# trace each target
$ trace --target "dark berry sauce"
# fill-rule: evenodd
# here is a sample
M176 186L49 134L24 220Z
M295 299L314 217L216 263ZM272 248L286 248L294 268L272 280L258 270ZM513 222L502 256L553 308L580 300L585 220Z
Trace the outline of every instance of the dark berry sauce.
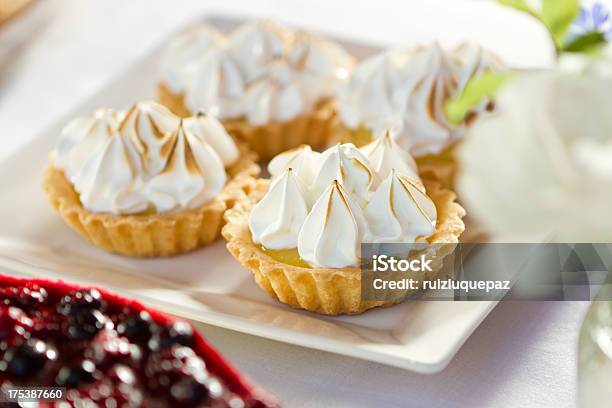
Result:
M66 388L66 402L71 406L114 407L257 407L276 406L263 393L240 377L186 322L171 319L161 313L147 309L137 303L91 288L84 289L44 281L18 280L0 275L0 386L49 386Z

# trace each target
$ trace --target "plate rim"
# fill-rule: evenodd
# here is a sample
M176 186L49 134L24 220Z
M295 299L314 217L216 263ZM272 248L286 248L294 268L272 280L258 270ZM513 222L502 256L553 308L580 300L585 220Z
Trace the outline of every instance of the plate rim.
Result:
M437 361L427 362L419 361L406 356L400 352L406 346L398 345L387 345L379 343L371 343L357 344L310 334L298 333L289 329L261 323L255 323L248 320L214 311L195 311L189 307L179 306L167 301L151 298L142 293L69 275L68 279L79 284L100 286L112 292L139 300L145 304L184 319L206 324L241 333L298 346L378 363L422 374L436 374L445 369L461 347L489 314L499 301L476 301L470 303L478 303L482 305L482 309L478 315L478 319L458 337L450 351ZM25 277L40 277L53 280L62 280L61 272L50 268L31 265L21 260L12 259L0 254L0 263L3 273L19 275Z

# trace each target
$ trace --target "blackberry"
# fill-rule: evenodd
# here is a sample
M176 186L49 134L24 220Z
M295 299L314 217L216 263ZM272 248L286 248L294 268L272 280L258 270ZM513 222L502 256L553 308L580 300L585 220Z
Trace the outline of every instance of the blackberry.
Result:
M32 309L45 303L48 298L48 294L46 290L38 285L31 285L18 287L0 288L0 298L5 306L13 306L25 309Z
M0 363L0 372L4 372L17 378L23 378L27 379L36 376L45 366L48 361L52 361L57 359L57 350L39 339L30 339L20 344L7 349Z
M139 367L142 354L138 345L130 343L127 338L118 336L114 330L102 330L97 334L92 342L91 346L85 353L87 357L95 361L98 366L106 367L116 363L129 364L135 367Z
M93 383L96 379L97 374L95 364L90 360L84 360L75 365L62 367L59 371L56 377L55 383L59 386L73 388L78 387L84 384Z
M117 327L118 334L125 337L135 344L146 344L151 338L153 332L157 330L156 326L148 312L143 311L135 315L127 317Z
M187 407L194 407L206 402L209 398L210 392L206 385L191 377L187 377L179 380L171 386L170 391L171 399L182 406Z
M87 310L104 310L105 307L105 303L99 291L95 289L88 289L86 290L81 290L70 292L61 299L57 308L58 312L59 313L65 316L75 316Z
M22 338L28 338L32 329L33 323L32 319L29 318L23 310L13 306L9 307L0 307L0 341L12 342L16 339Z
M171 347L175 345L180 345L190 347L194 346L193 332L191 326L184 322L178 321L160 328L152 337L148 343L150 349L154 351Z
M171 348L166 348L152 354L147 361L144 370L148 382L147 384L150 390L154 392L164 391L180 380L186 378L192 378L199 382L204 383L208 376L205 364L203 360L197 356L191 348L182 346L175 346Z
M103 314L97 310L84 310L68 319L66 333L70 340L80 341L93 339L96 334L103 329L106 328L112 327L112 322Z

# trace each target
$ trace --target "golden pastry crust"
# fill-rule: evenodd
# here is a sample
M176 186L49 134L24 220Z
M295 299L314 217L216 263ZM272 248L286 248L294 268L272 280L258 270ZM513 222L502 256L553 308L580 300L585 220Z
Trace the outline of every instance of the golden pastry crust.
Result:
M395 304L398 301L363 301L361 294L361 273L359 268L305 268L279 262L262 251L259 246L253 243L248 225L248 217L254 204L260 200L268 189L269 180L257 180L250 194L225 214L226 224L221 233L228 240L227 248L241 264L253 272L257 284L274 298L290 306L328 315L349 314L359 314L371 308ZM424 255L432 260L432 271L422 275L423 279L430 279L442 273L442 265L444 257L453 251L460 235L464 230L463 218L465 211L455 200L455 193L441 187L437 181L423 180L428 194L436 205L438 213L438 222L434 234L427 239L428 243L441 245L429 246Z
M241 155L238 161L227 169L230 179L218 197L197 209L147 215L117 215L92 212L83 207L71 183L65 176L63 171L50 164L44 172L43 187L47 194L52 205L67 224L90 242L108 251L134 257L147 257L170 256L186 252L211 243L218 238L224 222L223 217L224 212L238 201L245 198L260 171L259 166L255 163L256 155L241 147Z
M428 155L416 158L415 159L421 177L438 180L443 187L451 189L454 189L456 184L455 182L459 169L459 165L455 157L455 154L457 143L454 144L440 153L435 155Z
M332 124L336 115L334 104L330 101L323 101L316 106L312 113L295 118L286 122L275 122L263 125L254 126L242 119L227 119L222 122L227 131L236 138L246 143L252 150L256 152L262 161L267 161L282 152L306 144L312 146L314 150L324 148L328 143L332 133ZM183 117L191 115L184 103L183 95L174 94L161 82L158 87L158 93L160 102L176 114Z

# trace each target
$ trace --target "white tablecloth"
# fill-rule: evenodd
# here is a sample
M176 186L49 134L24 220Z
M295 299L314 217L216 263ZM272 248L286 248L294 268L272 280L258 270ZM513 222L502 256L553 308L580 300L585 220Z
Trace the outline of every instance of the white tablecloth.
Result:
M84 98L93 93L170 33L187 22L208 15L226 13L274 17L298 25L349 38L354 37L381 44L413 43L437 39L444 43L454 43L464 38L478 39L504 56L512 65L543 66L551 62L552 51L541 28L528 18L483 1L438 0L288 1L218 1L88 0L46 0L33 10L0 31L0 159L12 153L59 117L71 110ZM448 407L459 406L482 407L561 407L574 405L576 382L576 351L579 326L588 304L579 302L550 303L508 302L500 304L470 338L446 370L435 376L423 376L380 365L258 338L209 326L202 326L202 331L222 352L259 383L276 394L289 407Z

